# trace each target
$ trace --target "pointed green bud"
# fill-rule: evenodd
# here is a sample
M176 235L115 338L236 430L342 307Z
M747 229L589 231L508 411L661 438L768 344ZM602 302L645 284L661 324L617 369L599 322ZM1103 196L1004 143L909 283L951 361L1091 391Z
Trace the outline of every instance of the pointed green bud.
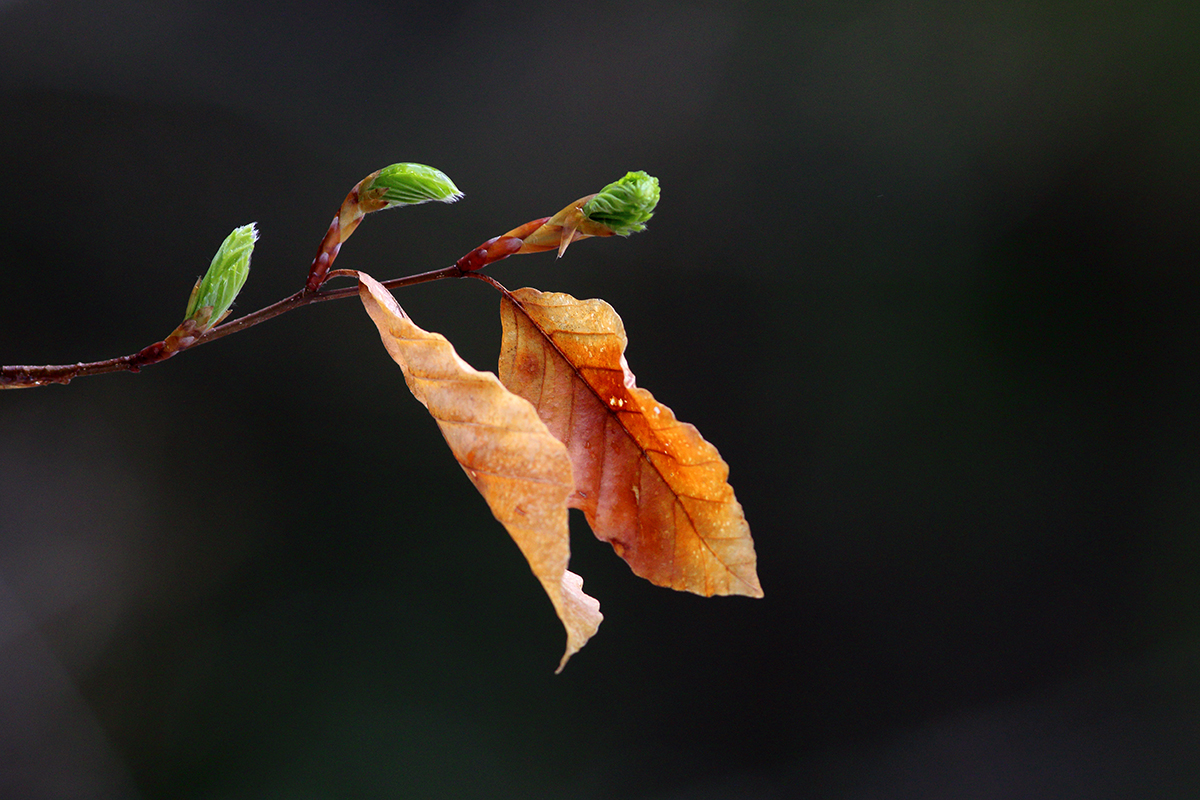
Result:
M628 172L623 178L605 187L582 207L583 214L592 221L606 226L618 235L624 236L644 230L646 221L650 219L659 199L660 193L658 179L642 171Z
M430 201L455 202L463 196L449 177L439 170L425 165L412 163L398 163L380 170L373 180L362 187L364 194L376 190L382 190L382 199L386 204L385 208L402 205L417 204Z
M206 274L196 285L189 301L185 318L201 321L199 314L206 307L212 307L211 315L203 323L204 331L216 324L227 312L247 279L252 251L258 236L255 223L233 229L218 250Z

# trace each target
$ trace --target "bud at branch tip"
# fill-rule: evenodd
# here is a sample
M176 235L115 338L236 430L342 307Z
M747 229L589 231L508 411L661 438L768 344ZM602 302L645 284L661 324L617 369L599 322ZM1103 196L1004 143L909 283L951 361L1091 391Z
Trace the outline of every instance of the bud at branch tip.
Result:
M658 179L642 171L629 172L621 179L608 185L582 206L582 213L588 220L608 228L617 235L625 236L645 229L645 222L650 219L659 200L660 192Z
M206 330L219 322L229 310L248 277L250 260L258 234L255 223L233 229L218 250L207 272L195 285L188 303L185 320L193 320ZM204 314L205 308L210 308L212 313Z

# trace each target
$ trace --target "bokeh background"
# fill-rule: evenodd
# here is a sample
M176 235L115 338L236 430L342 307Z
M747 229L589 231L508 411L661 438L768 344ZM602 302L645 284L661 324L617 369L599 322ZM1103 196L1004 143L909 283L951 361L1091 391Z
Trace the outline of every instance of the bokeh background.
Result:
M203 2L0 0L0 363L59 363L124 355L162 337L179 322L192 284L231 228L255 220L263 233L237 311L250 311L295 291L343 194L366 173L397 160L431 163L454 177L467 199L369 218L337 262L385 279L444 265L482 241L640 168L660 177L664 198L646 234L573 246L565 258L520 257L490 269L501 282L608 299L624 317L638 380L721 449L755 535L765 599L703 599L645 585L573 517L573 566L607 614L598 636L556 677L564 634L536 580L454 462L356 301L316 305L144 371L0 395L0 798L1139 798L1200 796L1200 201L1200 5L1184 0L1127 3L874 0L781 3ZM500 337L496 296L480 282L457 281L414 287L398 298L420 325L447 334L470 363L493 370Z

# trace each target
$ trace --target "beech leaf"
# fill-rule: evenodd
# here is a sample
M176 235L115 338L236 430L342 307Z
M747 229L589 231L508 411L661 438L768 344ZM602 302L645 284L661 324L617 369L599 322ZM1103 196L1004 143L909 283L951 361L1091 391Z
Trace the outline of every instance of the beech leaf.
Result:
M753 542L744 513L727 481L728 467L714 446L704 440L694 426L677 421L672 411L638 386L623 354L627 343L622 321L613 308L602 300L578 300L569 295L526 288L507 294L502 301L503 342L498 374L503 385L533 403L552 434L566 444L573 464L576 489L569 502L572 507L582 509L597 538L608 541L636 574L658 585L708 596L735 594L762 597Z
M551 601L567 632L567 644L558 672L596 631L602 619L597 601L582 592L582 578L566 569L570 557L567 500L573 490L572 467L565 446L551 434L530 403L506 389L493 373L477 371L463 360L444 336L422 330L400 309L391 293L368 275L359 272L359 294L391 357L397 362L413 395L429 410L462 468L517 544Z

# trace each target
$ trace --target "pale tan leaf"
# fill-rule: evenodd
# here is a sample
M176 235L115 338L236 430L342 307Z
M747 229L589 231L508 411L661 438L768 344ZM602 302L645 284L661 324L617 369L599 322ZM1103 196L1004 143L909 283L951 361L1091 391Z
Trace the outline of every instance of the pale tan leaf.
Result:
M623 354L627 343L621 320L611 306L600 300L577 300L569 295L522 288L502 301L503 342L499 368L500 380L510 389L533 403L552 434L566 444L573 464L576 487L570 506L582 509L597 538L610 542L635 573L659 585L704 595L725 594L761 596L753 542L742 509L727 481L728 465L692 425L677 421L671 410L637 386Z
M433 415L455 458L522 551L543 586L567 632L567 648L558 669L595 633L602 619L597 601L582 592L582 578L566 570L569 559L567 500L573 489L572 467L564 445L552 436L530 403L507 390L492 373L477 371L460 358L445 337L419 329L401 310L390 293L371 277L359 272L359 293L365 307L378 329L385 347L401 368L411 392Z

